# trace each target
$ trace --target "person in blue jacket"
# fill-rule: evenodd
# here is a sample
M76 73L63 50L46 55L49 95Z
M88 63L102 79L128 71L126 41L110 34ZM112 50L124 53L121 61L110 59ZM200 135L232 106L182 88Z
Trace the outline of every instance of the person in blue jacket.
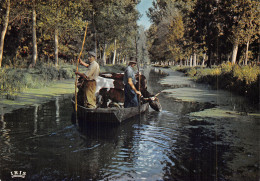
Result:
M137 90L135 86L136 82L135 75L133 68L137 63L136 59L133 57L131 57L128 65L126 69L125 68L124 76L124 80L123 78L124 84L124 89L125 97L124 106L125 108L132 107L137 107L138 105L138 100L137 95L141 96L141 92Z

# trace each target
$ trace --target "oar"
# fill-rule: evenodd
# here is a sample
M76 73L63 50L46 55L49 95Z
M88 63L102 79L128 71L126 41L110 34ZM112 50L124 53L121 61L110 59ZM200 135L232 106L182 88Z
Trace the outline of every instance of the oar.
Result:
M77 64L76 71L78 71L79 61L80 58L83 51L85 41L87 32L88 23L87 21L86 25L84 37L81 49L79 56L77 60ZM76 74L75 81L75 110L77 113L77 81L78 77Z

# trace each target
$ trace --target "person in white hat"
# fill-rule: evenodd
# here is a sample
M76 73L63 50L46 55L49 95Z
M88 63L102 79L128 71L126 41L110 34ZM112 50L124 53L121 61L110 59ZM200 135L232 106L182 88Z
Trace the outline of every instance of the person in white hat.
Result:
M74 73L84 78L85 81L83 89L84 91L84 106L88 108L96 108L96 98L95 94L96 90L96 81L99 75L100 69L99 65L96 61L96 54L93 52L88 52L88 62L86 63L80 59L79 58L79 63L87 68L87 71L84 73L76 72Z

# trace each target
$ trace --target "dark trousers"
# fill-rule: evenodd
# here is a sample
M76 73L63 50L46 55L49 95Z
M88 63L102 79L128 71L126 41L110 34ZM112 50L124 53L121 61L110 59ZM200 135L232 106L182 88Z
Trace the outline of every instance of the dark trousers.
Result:
M129 84L126 84L124 88L125 95L124 108L132 107L136 107L138 106L138 102L137 95L132 89Z

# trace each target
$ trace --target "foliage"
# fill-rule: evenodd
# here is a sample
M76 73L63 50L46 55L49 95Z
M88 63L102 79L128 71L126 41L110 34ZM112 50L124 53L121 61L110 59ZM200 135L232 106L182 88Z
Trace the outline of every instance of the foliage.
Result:
M197 72L195 68L191 68L191 70L190 68L188 72L187 70L187 74L185 74L191 77L195 76Z
M22 69L4 68L0 69L0 78L1 76L0 83L0 94L5 96L10 99L15 99L19 92L23 92L24 91L28 88L38 88L43 86L47 86L49 84L54 80L63 79L68 79L73 78L75 74L74 73L74 66L61 66L57 68L53 66L47 65L41 63L37 63L35 69Z
M123 72L125 68L125 66L123 65L118 64L118 65L107 64L106 66L100 66L100 72L121 72L119 71Z
M98 0L94 1L90 0L50 0L16 1L11 1L10 21L5 40L4 57L10 57L10 59L26 60L28 68L33 54L32 29L32 10L35 8L37 16L36 23L37 39L38 61L51 62L55 61L56 65L59 63L56 55L60 58L64 59L68 62L75 60L80 51L87 21L88 23L88 31L85 45L86 45L84 52L96 50L98 55L102 55L105 51L109 57L113 56L114 47L112 50L114 40L117 40L117 47L118 60L133 55L135 51L135 46L134 39L137 33L137 20L139 16L136 6L140 1L124 0L108 0L104 1ZM0 19L1 23L5 15L6 3L1 3ZM3 60L3 66L6 65L7 60ZM106 47L111 47L111 49L106 50Z
M194 68L186 67L179 68L176 70L184 72L188 76L192 77L198 82L207 83L213 86L213 88L227 89L240 94L241 95L248 96L254 102L258 102L259 100L253 98L259 97L260 66L253 66L249 65L245 66L233 65L229 62L227 63L223 63L220 65L213 68L202 68L198 67Z
M256 66L249 66L251 65L241 67L237 65L236 64L233 68L233 73L234 77L235 77L240 81L244 81L246 84L247 85L257 82L258 78L260 74L260 67Z
M4 68L0 68L0 96L4 96L8 99L14 99L18 96L20 92L24 92L29 88L39 88L45 86L47 86L56 80L65 79L71 79L75 78L75 74L76 66L72 65L61 63L59 67L56 67L52 65L41 63L43 62L37 62L35 68L29 69L22 69ZM101 72L123 72L125 67L126 66L120 65L106 65L106 66L100 66ZM79 70L84 71L85 69Z
M255 0L230 0L232 1L218 0L214 1L204 0L189 1L185 0L157 0L153 2L153 7L149 9L148 15L153 23L148 31L149 39L148 45L151 60L155 62L164 61L174 61L175 63L182 62L185 60L189 60L191 56L197 55L202 56L206 54L206 62L207 66L218 65L228 60L232 54L232 63L237 62L238 64L237 56L242 59L243 64L247 64L248 60L256 62L259 57L258 50L259 44L258 37L259 39L260 14L259 10L260 2ZM197 57L198 61L204 57ZM241 56L244 51L245 56Z

